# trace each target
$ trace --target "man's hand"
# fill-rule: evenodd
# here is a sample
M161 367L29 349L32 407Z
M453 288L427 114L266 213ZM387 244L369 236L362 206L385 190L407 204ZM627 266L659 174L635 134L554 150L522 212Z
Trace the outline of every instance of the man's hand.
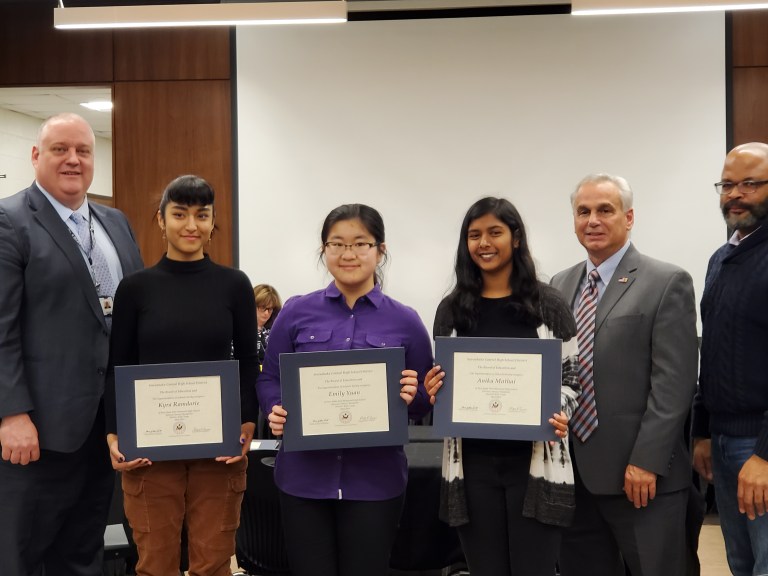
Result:
M626 467L624 490L629 501L633 502L635 508L647 507L649 500L654 500L656 493L656 474L630 464Z
M739 512L746 513L749 520L753 520L758 516L764 516L768 503L768 462L756 455L752 455L745 463L739 473L737 493Z
M695 438L693 442L693 466L697 473L708 482L712 482L713 478L712 467L711 444L711 439L705 438Z
M22 413L3 417L0 421L0 443L2 447L2 459L15 464L26 465L30 462L39 460L40 452L37 429L27 413Z

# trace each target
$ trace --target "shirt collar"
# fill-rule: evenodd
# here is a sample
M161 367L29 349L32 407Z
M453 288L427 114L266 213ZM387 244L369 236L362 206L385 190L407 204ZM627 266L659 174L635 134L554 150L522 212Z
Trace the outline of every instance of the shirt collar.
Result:
M734 246L737 246L747 238L755 232L761 228L759 227L743 237L739 237L737 230L732 234L728 241L728 243Z
M381 285L375 284L372 290L371 290L365 295L360 298L363 299L367 299L374 307L378 308L383 300L384 296L380 286ZM333 280L325 289L325 297L332 299L341 299L342 294Z
M587 269L586 271L587 277L592 270L597 269L601 282L606 286L609 284L620 262L629 248L631 241L628 239L624 246L604 261L598 266L594 265L591 260L587 259Z
M90 215L88 201L86 197L80 207L74 211L61 203L56 199L36 181L36 184L38 188L48 200L64 222L68 221L72 213L76 212L82 215L84 219L88 220Z

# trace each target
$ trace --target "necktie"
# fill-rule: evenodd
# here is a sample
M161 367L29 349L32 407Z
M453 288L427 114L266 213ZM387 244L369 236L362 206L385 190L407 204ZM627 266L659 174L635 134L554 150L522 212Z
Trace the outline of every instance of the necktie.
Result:
M593 376L593 349L596 313L598 297L597 282L599 275L596 269L589 274L587 285L582 293L576 315L577 333L577 340L579 347L579 379L582 389L578 407L574 412L571 425L571 429L575 436L585 442L597 427L598 423Z
M80 245L89 260L90 264L91 273L97 293L98 297L113 297L116 289L116 283L110 272L106 257L104 253L95 241L95 237L91 233L91 228L89 222L79 213L73 212L70 217L75 224ZM106 316L105 319L108 327L111 327L111 316Z

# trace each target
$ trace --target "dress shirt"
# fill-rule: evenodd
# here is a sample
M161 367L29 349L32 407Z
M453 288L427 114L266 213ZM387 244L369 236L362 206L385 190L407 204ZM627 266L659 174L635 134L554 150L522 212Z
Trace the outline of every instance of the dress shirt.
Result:
M73 212L77 212L82 215L85 220L91 222L93 226L95 243L100 247L106 259L109 271L113 278L115 287L119 283L123 276L122 269L117 251L107 233L97 218L93 217L89 207L87 197L77 210L73 210L63 205L49 193L36 180L36 185L51 204L63 221L74 235L78 238L78 232L75 224L70 217ZM90 271L91 265L88 260L88 256L82 246L78 243L79 248L85 262Z
M628 240L623 247L604 261L599 266L595 266L588 258L586 262L586 272L582 280L578 291L572 304L572 309L575 316L577 311L582 294L587 284L589 276L592 270L597 269L600 278L596 282L598 293L597 298L598 304L602 297L608 284L609 284L616 269L629 248L631 242Z
M383 294L378 284L367 294L359 298L351 310L335 284L331 283L328 287L287 301L272 327L262 373L258 379L257 390L262 411L266 415L271 412L272 406L281 404L279 357L280 353L327 351L387 347L403 347L405 351L405 367L418 373L419 385L417 394L409 408L411 418L419 418L430 410L429 400L423 387L423 379L433 362L431 343L428 333L416 311ZM396 497L405 490L407 478L407 462L402 446L288 452L280 451L276 460L275 479L279 489L294 496L319 499L383 500ZM287 419L300 416L288 414Z

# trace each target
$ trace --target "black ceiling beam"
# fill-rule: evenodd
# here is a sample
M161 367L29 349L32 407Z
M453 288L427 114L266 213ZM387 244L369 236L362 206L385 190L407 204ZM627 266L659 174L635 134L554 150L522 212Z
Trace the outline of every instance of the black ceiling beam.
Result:
M416 9L388 10L366 10L362 11L348 10L348 21L412 20L417 19L432 19L514 16L571 14L571 3L556 4L519 6L458 7L458 8ZM350 3L350 7L355 4Z

